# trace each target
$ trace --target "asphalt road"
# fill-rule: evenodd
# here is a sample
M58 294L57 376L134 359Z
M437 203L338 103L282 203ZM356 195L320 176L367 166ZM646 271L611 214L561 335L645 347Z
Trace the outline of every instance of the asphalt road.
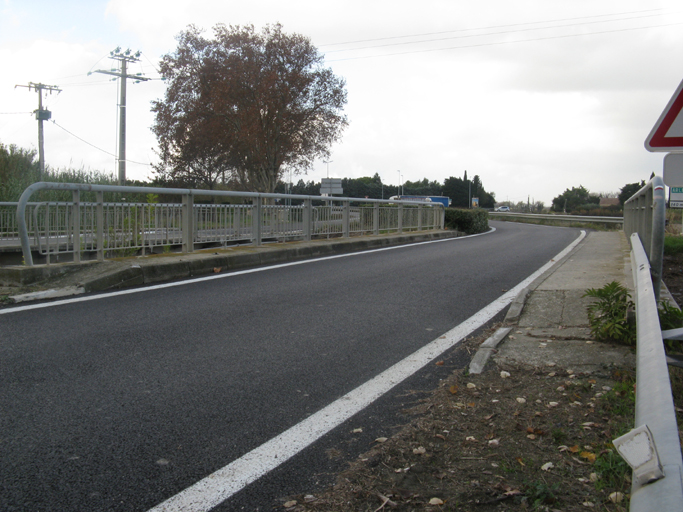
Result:
M578 230L495 222L495 233L276 268L214 280L20 312L4 312L0 318L0 510L87 510L146 511L276 436L456 326L539 268L577 237ZM324 448L344 442L351 424L364 423L367 438L396 427L393 416L405 386L434 386L440 376L428 368L282 466L223 503L217 510L271 510L285 497L327 480L323 474L341 465L341 461L322 461ZM352 458L367 448L367 442L345 442L345 455ZM456 355L445 369L464 363Z

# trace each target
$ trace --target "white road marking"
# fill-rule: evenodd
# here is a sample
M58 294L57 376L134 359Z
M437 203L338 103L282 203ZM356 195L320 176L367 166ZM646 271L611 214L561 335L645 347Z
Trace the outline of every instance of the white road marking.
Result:
M145 286L140 288L128 289L104 293L49 302L33 304L11 308L0 309L0 315L77 303L131 294L142 293L149 291L187 285L199 282L233 277L241 275L306 264L334 259L350 257L385 251L418 246L427 244L454 241L485 235L495 232L495 227L487 232L473 235L420 242L350 253L315 258L267 266L257 267L221 274L217 274L156 285Z
M482 326L511 303L518 293L559 261L583 240L586 232L581 230L581 234L575 241L542 267L516 286L453 329L380 374L286 431L153 508L148 512L207 512L280 465L347 420L447 350L453 347L473 331Z

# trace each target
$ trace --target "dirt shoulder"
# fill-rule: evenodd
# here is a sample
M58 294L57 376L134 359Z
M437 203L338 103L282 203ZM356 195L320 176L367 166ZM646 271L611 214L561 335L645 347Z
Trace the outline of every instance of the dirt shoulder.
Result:
M469 376L466 370L456 370L432 395L411 411L414 420L390 439L381 438L339 475L335 486L320 493L291 497L283 507L293 511L457 510L462 511L541 510L627 510L627 496L631 486L626 465L614 452L610 441L632 427L634 390L632 373L613 368L591 374L578 374L567 368L550 367L500 366L490 362L485 373ZM467 341L475 350L484 338Z
M347 511L488 511L525 510L556 511L627 511L631 486L630 469L615 452L610 441L634 427L635 377L631 369L606 366L589 374L555 366L500 365L491 360L481 375L468 375L467 370L456 370L428 397L410 411L413 420L390 439L381 438L339 474L333 487L287 498L280 507L296 512ZM683 256L664 258L664 281L679 303L683 297ZM683 420L683 368L669 368L680 425ZM494 329L477 338L467 340L464 345L472 354Z

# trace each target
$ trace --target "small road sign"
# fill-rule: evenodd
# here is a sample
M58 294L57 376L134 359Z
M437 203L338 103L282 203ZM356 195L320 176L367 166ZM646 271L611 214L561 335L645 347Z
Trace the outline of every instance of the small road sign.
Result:
M683 208L683 187L670 187L670 201L669 208Z
M645 142L645 146L648 151L655 152L666 152L670 151L683 150L683 81L682 81L651 131Z

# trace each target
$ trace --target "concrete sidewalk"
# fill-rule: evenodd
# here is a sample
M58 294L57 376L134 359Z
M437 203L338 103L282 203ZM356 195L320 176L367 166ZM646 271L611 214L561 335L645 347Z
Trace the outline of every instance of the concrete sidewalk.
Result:
M603 371L613 366L622 368L635 366L635 354L627 346L595 341L591 336L586 309L592 299L582 297L588 288L599 288L613 281L620 282L634 294L630 258L630 248L624 233L620 232L589 232L586 237L567 257L539 279L516 300L520 307L511 307L505 320L509 331L498 334L501 341L494 339L481 349L482 355L474 358L470 371L478 374L483 368L487 350L495 362L502 364L510 363L532 367L558 366L579 373L591 373Z

